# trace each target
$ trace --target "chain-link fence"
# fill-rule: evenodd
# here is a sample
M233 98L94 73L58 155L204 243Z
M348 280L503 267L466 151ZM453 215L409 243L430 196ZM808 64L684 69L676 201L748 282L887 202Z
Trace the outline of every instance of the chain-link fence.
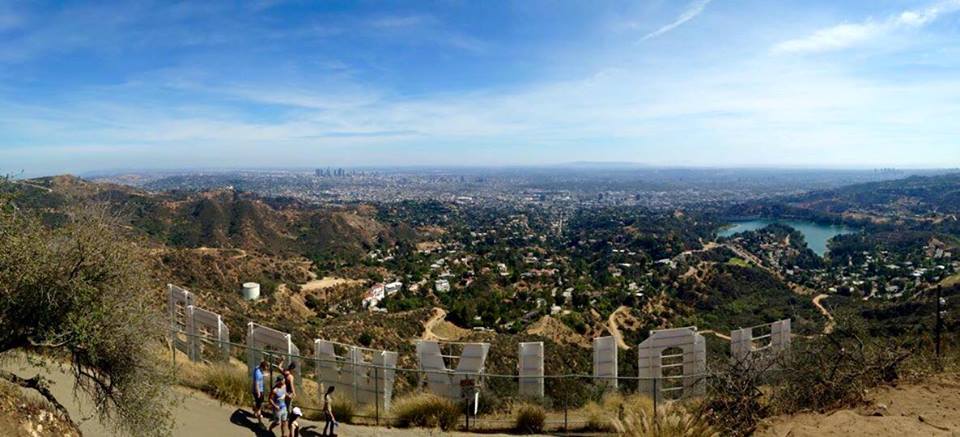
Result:
M521 377L516 374L503 374L429 370L379 363L374 358L380 351L337 343L333 354L294 354L272 348L252 348L245 344L226 341L210 333L188 333L174 329L171 336L171 357L182 378L203 378L203 369L216 369L233 373L235 378L246 379L246 391L253 392L252 363L268 361L269 367L264 376L267 392L271 384L291 362L296 362L296 396L292 403L303 410L308 418L322 418L323 392L331 385L337 386L334 395L338 401L353 404L353 422L374 425L395 424L397 419L392 406L406 397L425 392L433 392L452 401L461 409L460 429L471 430L509 429L515 423L508 407L521 403L540 405L546 412L545 429L557 432L589 428L596 420L596 408L604 409L604 400L612 396L642 395L647 401L654 419L664 403L703 393L709 373L682 374L682 354L663 355L664 376L660 377L619 376L611 377L582 374L561 374ZM521 389L521 383L542 383L542 396ZM447 390L439 390L431 381L444 378L456 382ZM201 386L204 381L184 381L186 385ZM591 403L596 406L593 411L585 407ZM455 355L443 355L447 359L457 359Z

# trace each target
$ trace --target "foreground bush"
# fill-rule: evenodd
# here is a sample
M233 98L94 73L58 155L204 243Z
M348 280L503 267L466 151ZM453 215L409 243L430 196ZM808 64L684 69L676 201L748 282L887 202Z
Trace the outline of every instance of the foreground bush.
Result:
M780 374L773 401L776 412L788 414L803 411L821 411L855 405L863 402L867 389L897 380L904 369L905 361L915 352L914 348L886 337L877 337L869 334L863 320L859 317L841 314L835 316L836 323L833 332L808 340L796 341L783 367L791 370Z
M546 412L543 407L533 404L523 404L516 408L515 415L515 431L519 433L532 434L541 433L544 428L546 417Z
M245 369L223 365L215 365L206 370L201 388L201 390L209 394L216 399L227 404L242 406L243 405L252 405L251 383L246 374Z
M773 414L790 414L807 411L823 411L854 406L864 402L868 389L896 381L905 375L930 372L922 359L910 361L910 357L918 354L920 345L911 345L899 340L870 334L863 319L856 315L839 312L834 315L835 324L832 332L807 338L797 337L788 351L780 355L752 354L746 360L722 366L708 382L708 392L701 405L701 414L726 435L740 436L752 434L761 420Z
M646 396L633 396L624 399L621 417L614 416L611 421L617 433L624 436L682 437L718 437L722 435L714 429L704 416L680 403L667 403L659 406L656 418L653 413L652 404Z
M349 424L353 422L353 418L356 413L355 406L353 402L340 396L334 396L331 406L334 416L338 422L346 423Z
M174 394L170 388L175 376L168 356L162 356L169 326L155 298L156 285L151 258L123 221L99 205L60 209L57 214L38 214L19 209L7 194L20 192L18 186L0 177L0 340L0 353L37 352L42 366L64 366L73 379L74 395L90 396L89 409L112 435L164 435L172 433ZM0 371L2 379L42 396L69 420L70 415L39 375L21 375L16 372Z
M774 356L766 354L750 354L745 359L719 364L719 370L711 377L706 379L707 393L701 404L701 412L714 426L723 431L725 435L738 436L752 435L761 421L770 414L771 410L763 388L769 386L771 378L778 376L777 367L782 360L782 356Z
M459 408L454 402L430 393L420 393L395 400L391 410L395 418L397 427L412 427L439 428L446 431L454 428L458 422L461 413Z
M583 411L587 418L586 431L611 432L626 436L651 436L668 437L673 436L696 437L712 437L720 435L704 416L698 413L699 408L690 407L680 403L668 403L659 405L656 418L653 413L653 403L649 397L640 395L624 396L618 394L606 395L600 403L591 403L584 407Z

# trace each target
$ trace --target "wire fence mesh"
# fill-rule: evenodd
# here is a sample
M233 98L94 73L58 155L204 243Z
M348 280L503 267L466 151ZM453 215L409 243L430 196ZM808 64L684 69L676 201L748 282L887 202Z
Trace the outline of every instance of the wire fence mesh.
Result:
M327 358L314 354L292 354L281 350L251 348L246 344L226 341L210 333L191 334L175 328L171 333L170 349L173 363L183 377L202 378L202 372L183 370L187 367L224 369L248 380L248 391L253 392L252 369L249 365L251 354L270 363L264 381L274 382L289 363L297 362L296 396L291 403L305 412L308 417L322 418L323 392L331 385L335 385L337 399L353 404L353 422L375 425L393 424L398 420L390 406L398 399L431 391L427 381L432 376L462 381L455 388L456 396L440 393L461 408L460 429L502 429L511 427L514 421L507 407L518 404L536 404L546 411L545 428L559 432L587 428L593 419L583 407L591 402L602 406L605 395L641 395L648 398L656 415L658 406L700 392L711 374L705 372L693 375L672 371L681 368L670 364L677 357L668 357L664 377L617 376L609 377L586 374L547 374L523 379L541 379L543 386L543 396L524 394L521 388L521 378L518 374L472 373L449 370L432 370L374 363L370 356L383 351L363 347L364 356L351 356L350 350L356 346L335 343L339 348L333 357ZM333 372L344 376L331 382ZM193 385L202 385L203 381L193 381Z

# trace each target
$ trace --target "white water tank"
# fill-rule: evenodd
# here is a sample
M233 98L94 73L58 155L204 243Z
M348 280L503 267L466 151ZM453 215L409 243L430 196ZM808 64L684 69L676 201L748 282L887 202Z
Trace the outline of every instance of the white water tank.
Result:
M252 301L258 299L260 295L260 284L253 282L247 282L242 285L242 294L244 299Z

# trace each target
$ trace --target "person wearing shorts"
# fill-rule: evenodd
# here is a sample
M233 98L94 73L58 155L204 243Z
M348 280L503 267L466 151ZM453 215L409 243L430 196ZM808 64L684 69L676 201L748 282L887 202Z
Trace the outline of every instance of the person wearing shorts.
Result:
M300 424L296 421L303 415L302 410L298 407L294 407L290 409L289 419L290 435L293 437L298 437L299 433Z
M280 426L282 437L287 437L288 421L288 411L286 403L286 391L284 385L284 378L278 375L271 391L269 400L274 412L273 419L268 431L273 432L274 427Z
M296 362L291 362L287 368L282 370L282 375L284 379L286 397L285 400L286 406L288 410L293 410L293 400L296 395L295 382L295 377L294 373L296 369ZM286 425L291 436L293 436L293 424L294 419L291 418L289 422Z
M263 425L262 414L262 408L265 398L264 373L268 368L268 364L266 360L261 361L260 365L254 369L252 377L252 390L254 405L253 412L258 421L261 426Z

